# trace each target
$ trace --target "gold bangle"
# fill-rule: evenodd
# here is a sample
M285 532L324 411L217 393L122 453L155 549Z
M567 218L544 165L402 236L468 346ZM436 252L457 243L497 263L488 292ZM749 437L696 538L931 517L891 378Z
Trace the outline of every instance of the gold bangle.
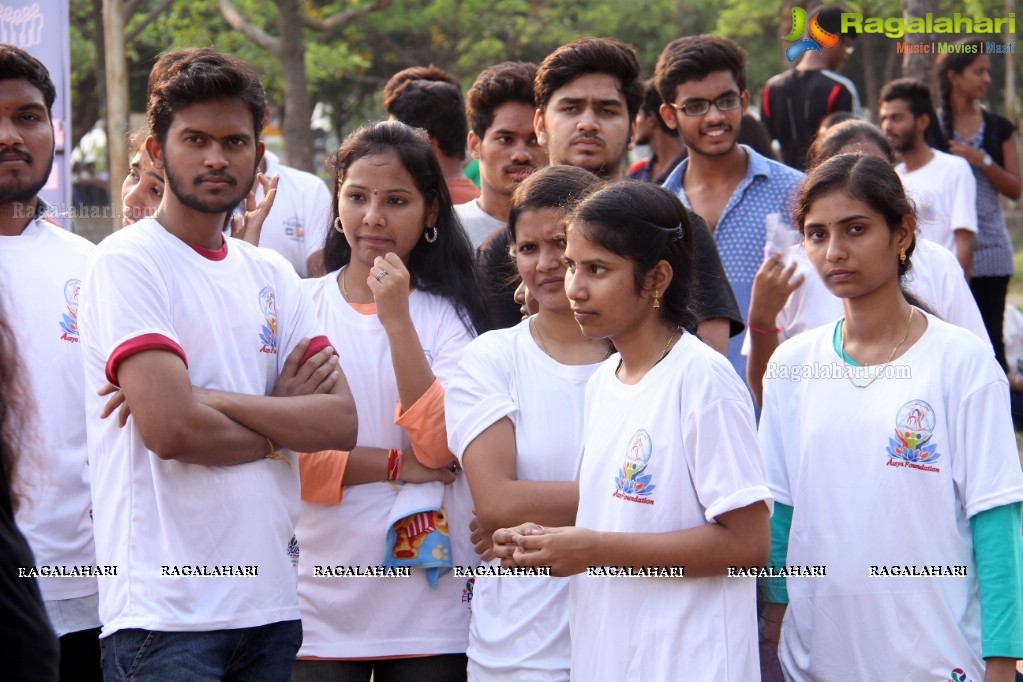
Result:
M277 461L284 461L288 466L290 470L291 464L286 456L275 449L271 439L267 435L266 437L270 451L264 458Z

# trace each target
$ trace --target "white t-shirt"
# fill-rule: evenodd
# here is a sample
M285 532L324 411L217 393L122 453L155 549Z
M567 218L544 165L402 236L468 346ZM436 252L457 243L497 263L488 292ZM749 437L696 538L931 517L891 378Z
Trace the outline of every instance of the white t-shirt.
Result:
M624 384L614 375L619 356L612 357L599 368L587 386L585 410L586 438L580 477L580 499L576 526L620 533L661 533L701 527L721 514L762 501L772 505L756 440L753 411L749 394L728 360L689 334L684 334L672 351L635 385ZM698 680L746 682L759 679L755 578L599 577L584 574L572 578L570 605L573 680L679 680L681 675Z
M474 250L480 246L489 234L495 230L506 226L507 222L495 218L487 213L479 206L477 198L466 203L453 207L459 220L469 237Z
M935 149L933 158L927 164L911 172L907 171L905 163L898 164L895 168L901 179L908 195L916 204L919 233L924 237L956 254L957 248L954 231L958 229L965 229L975 234L977 230L976 191L976 181L969 163L965 159Z
M515 437L517 480L577 481L583 441L583 407L586 383L599 365L562 365L543 352L531 337L528 319L511 328L491 331L474 340L464 351L458 369L447 390L445 407L450 449L461 460L467 446L485 430L505 416L513 422ZM478 576L475 581L468 653L470 680L514 679L524 682L549 682L569 679L571 652L568 618L568 581L551 577ZM501 561L495 560L488 565L498 567Z
M971 331L991 349L991 343L975 300L972 295L960 265L949 251L929 240L918 237L911 261L912 266L906 278L907 289L946 321ZM808 260L803 245L799 244L789 248L789 258L797 263L796 274L803 274L805 280L790 296L785 306L779 314L776 323L781 330L778 336L780 342L812 329L836 320L844 315L843 300L830 293ZM744 355L749 353L748 335L743 348Z
M318 337L320 327L294 270L277 254L228 237L220 261L200 254L150 218L110 236L92 252L84 282L80 316L85 362L87 422L98 564L116 566L117 577L105 577L100 583L100 610L104 637L124 627L164 631L204 631L255 626L299 618L295 570L288 553L298 514L299 482L296 458L285 450L290 464L266 459L234 466L208 466L161 459L146 448L134 420L119 429L115 416L103 421L98 417L106 398L95 394L116 372L117 361L152 346L178 352L185 360L192 385L251 395L269 395L288 354L303 337ZM200 567L257 567L257 575L218 577L174 575Z
M767 371L759 438L766 462L771 491L777 501L793 507L787 564L826 566L826 577L787 580L789 603L783 623L779 656L790 679L834 680L945 680L956 667L966 671L965 679L984 679L980 637L980 605L969 518L982 511L1023 500L1023 482L1011 419L1006 377L987 348L970 333L927 314L928 328L922 337L889 367L903 378L880 377L866 389L855 388L846 377L795 380ZM834 346L835 325L828 324L782 344L771 358L776 367L840 367L842 360ZM965 576L919 577L871 577L871 568L899 567L965 566Z
M34 399L29 421L35 428L24 439L15 476L22 499L15 519L34 552L37 567L76 567L95 565L86 441L82 359L77 316L81 281L93 244L42 219L36 219L19 236L0 236L0 293L7 322L16 339L22 374ZM96 594L98 588L95 576L37 578L44 600L64 600Z
M379 566L385 556L388 519L398 488L384 481L344 487L342 504L330 505L302 502L297 534L299 546L299 592L303 625L303 643L298 656L328 658L373 658L389 656L462 653L466 650L469 618L467 579L449 572L440 577L437 589L430 588L423 570L413 569L409 578L377 577L355 578L314 576L317 566ZM303 282L314 301L317 316L341 354L340 363L353 393L359 418L358 446L398 449L413 457L408 434L393 422L399 398L387 336L377 316L358 313L342 297L337 282L338 270L324 277ZM409 313L433 372L443 386L454 371L460 355L471 336L452 305L442 298L416 290L409 295ZM445 487L444 503L449 527L453 565L462 566L478 563L469 536L471 497L463 475Z
M324 181L314 174L283 165L275 154L268 151L264 154L266 161L265 177L280 176L274 203L264 222L258 246L273 249L290 262L300 277L308 277L307 261L309 257L323 249L331 217L331 194ZM257 201L263 198L262 188L258 187L256 195Z

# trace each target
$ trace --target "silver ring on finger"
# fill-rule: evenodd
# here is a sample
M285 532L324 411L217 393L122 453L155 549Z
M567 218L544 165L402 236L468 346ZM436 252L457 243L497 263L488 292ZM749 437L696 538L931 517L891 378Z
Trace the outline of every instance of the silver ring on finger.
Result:
M378 281L382 281L389 274L388 272L384 270L380 270L375 276L378 280Z

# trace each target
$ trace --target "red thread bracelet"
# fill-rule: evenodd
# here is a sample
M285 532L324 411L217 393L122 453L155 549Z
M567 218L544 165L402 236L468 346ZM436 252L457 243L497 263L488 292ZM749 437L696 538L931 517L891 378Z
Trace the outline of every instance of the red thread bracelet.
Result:
M779 334L783 331L780 327L776 327L773 331L760 328L748 323L746 324L747 328L751 331L765 335Z
M388 453L387 468L387 481L395 481L399 479L401 471L402 460L403 454L401 450L395 449L390 449Z

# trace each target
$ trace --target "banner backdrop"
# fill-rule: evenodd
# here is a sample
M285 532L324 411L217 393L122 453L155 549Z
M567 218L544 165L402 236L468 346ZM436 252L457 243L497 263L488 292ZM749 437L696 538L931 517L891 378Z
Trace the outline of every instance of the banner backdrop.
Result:
M55 140L54 164L48 181L40 195L57 210L55 217L62 222L65 228L71 229L72 199L72 181L70 174L70 66L69 0L0 0L0 43L12 44L32 54L46 66L56 89L56 98L52 111Z

